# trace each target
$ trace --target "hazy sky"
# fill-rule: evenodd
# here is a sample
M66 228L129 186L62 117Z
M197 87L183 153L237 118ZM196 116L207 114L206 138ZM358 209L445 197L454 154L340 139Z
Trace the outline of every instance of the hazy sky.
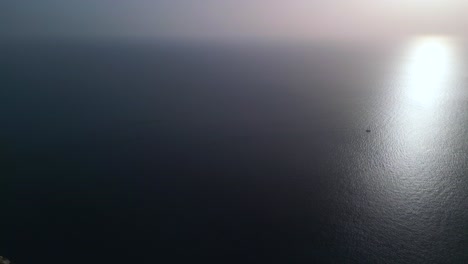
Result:
M467 25L464 12L467 6L463 0L313 0L151 0L0 0L0 34L4 37L104 37L191 38L199 39L214 38L260 38L295 39L388 37L411 33L439 34L454 33L462 34Z

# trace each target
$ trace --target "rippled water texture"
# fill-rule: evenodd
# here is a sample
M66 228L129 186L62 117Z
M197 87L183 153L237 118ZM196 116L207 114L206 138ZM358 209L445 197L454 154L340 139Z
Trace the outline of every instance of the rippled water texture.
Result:
M39 258L52 263L107 263L125 260L134 263L180 263L200 261L224 263L468 263L468 119L466 57L463 42L449 36L422 36L397 44L367 47L335 44L288 47L233 46L189 44L39 44L3 45L0 81L0 156L3 160L1 186L0 254L19 263L34 263Z
M353 221L346 221L349 239L358 241L354 249L361 252L363 260L370 255L376 255L375 261L394 263L461 263L466 260L466 254L462 248L466 246L466 217L462 211L466 209L466 100L463 54L459 43L453 39L444 37L421 37L410 41L402 50L401 55L396 57L393 69L388 75L388 80L383 85L388 87L389 92L380 102L378 110L371 120L372 133L360 142L363 146L348 145L343 147L344 153L353 148L356 152L356 162L349 170L356 189L350 210L359 208Z

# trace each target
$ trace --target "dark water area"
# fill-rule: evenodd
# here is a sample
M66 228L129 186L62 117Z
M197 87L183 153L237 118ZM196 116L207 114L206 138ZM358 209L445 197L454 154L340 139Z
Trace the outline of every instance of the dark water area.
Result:
M468 259L468 129L467 81L463 64L466 58L456 42L443 39L421 39L406 45L371 46L319 45L285 47L170 44L72 44L32 43L0 46L0 155L1 161L0 194L0 253L17 263L88 263L183 263L187 262L216 263L466 263Z

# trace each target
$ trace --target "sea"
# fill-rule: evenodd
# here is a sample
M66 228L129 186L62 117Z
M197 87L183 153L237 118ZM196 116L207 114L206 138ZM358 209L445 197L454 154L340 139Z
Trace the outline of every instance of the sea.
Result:
M143 41L27 41L0 44L0 254L15 263L75 264L81 263L468 263L468 79L466 45L452 36L419 36L397 42L373 44L334 42L317 42L296 44L226 43Z

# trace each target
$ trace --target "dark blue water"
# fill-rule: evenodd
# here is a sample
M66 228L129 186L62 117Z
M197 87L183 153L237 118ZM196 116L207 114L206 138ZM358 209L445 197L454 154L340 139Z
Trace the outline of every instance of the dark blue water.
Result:
M0 61L0 211L0 253L17 263L93 263L127 262L132 263L273 263L466 263L468 259L468 145L468 106L463 52L457 50L454 43L436 39L417 42L413 45L359 46L321 44L297 46L262 46L206 44L26 43L2 46Z

